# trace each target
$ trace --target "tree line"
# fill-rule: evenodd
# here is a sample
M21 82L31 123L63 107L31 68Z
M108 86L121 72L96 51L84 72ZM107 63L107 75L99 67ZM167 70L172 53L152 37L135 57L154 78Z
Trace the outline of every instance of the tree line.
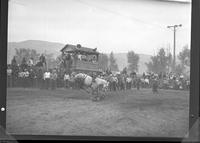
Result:
M146 65L148 69L148 71L156 73L165 72L171 72L171 71L175 73L183 74L184 73L186 69L190 67L190 48L189 50L188 45L185 45L182 49L182 50L178 55L179 62L176 62L175 67L173 65L173 58L171 53L166 51L164 48L160 48L156 55L155 56L151 56L151 60L148 64L147 62Z
M146 63L147 69L150 72L158 73L163 72L170 71L172 68L173 58L171 53L166 51L165 48L160 48L155 56L151 56L150 62ZM112 51L109 55L102 53L99 54L99 64L100 68L104 71L108 70L111 71L119 71L119 68L116 59L113 52ZM182 51L178 54L178 58L180 62L175 66L175 72L179 73L183 73L185 69L189 67L190 65L190 50L187 45L183 47ZM28 49L23 48L19 49L15 49L15 54L16 60L18 64L22 63L22 59L25 57L27 60L31 58L33 58L34 62L36 63L39 58L40 54L37 51L33 49ZM127 67L124 67L123 71L137 72L139 68L139 62L140 58L138 54L133 51L129 51L127 54L127 60L128 64ZM48 64L48 68L54 68L58 66L61 60L61 55L57 56L59 57L54 58L53 54L48 54L44 53L46 60Z

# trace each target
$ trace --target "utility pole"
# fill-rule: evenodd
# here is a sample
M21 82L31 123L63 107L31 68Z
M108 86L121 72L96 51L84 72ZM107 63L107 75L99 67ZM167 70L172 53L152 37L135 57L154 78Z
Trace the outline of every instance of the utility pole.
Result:
M173 60L173 72L175 70L176 60L176 30L177 28L182 26L182 24L177 25L167 26L167 28L172 28L173 29L174 37L174 46L173 57L174 55Z

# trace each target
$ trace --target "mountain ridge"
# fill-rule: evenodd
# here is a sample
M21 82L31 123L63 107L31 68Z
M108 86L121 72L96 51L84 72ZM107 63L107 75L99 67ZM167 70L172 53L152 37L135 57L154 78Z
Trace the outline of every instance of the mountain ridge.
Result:
M62 53L60 51L66 44L61 43L57 42L53 42L38 40L24 40L26 41L14 42L8 42L8 50L7 63L10 63L12 59L15 54L15 48L19 49L20 48L34 49L35 50L39 53L43 53L45 52L49 54L54 54L54 58L55 58L60 54ZM114 53L114 56L118 65L120 71L121 70L123 69L123 68L128 66L127 57L126 53ZM145 63L149 62L150 60L151 55L141 54L139 54L139 56L140 58L138 66L139 65L138 73L141 73L147 70ZM110 53L103 53L109 56Z

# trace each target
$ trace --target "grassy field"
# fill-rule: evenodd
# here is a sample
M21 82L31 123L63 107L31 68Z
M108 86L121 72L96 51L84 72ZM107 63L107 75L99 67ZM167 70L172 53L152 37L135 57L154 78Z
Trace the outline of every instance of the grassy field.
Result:
M15 88L14 88L9 88L7 98L7 128L8 133L27 134L32 134L36 135L40 134L47 135L76 135L109 136L143 136L166 137L183 137L187 134L189 121L189 92L187 91L159 90L159 95L152 94L151 89L143 89L140 91L135 90L112 92L109 93L104 100L97 102L93 102L90 98L91 96L81 90L77 91L69 89L58 89L53 91L49 90Z

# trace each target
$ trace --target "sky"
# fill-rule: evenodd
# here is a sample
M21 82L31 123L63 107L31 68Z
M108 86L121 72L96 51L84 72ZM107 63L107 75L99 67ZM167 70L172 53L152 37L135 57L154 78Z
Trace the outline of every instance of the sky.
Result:
M176 53L179 53L185 45L189 45L190 49L191 7L191 3L179 3L180 1L184 2L189 0L177 0L178 2L170 2L173 0L92 0L10 0L9 3L8 28L8 42L18 42L26 40L42 40L52 42L57 42L65 44L80 44L83 46L91 48L97 48L99 52L105 53L109 53L112 51L115 53L124 53L129 51L133 51L140 54L145 54L154 55L161 47L168 48L173 53L173 30L166 27L168 26L182 24L182 27L177 27L176 38Z

